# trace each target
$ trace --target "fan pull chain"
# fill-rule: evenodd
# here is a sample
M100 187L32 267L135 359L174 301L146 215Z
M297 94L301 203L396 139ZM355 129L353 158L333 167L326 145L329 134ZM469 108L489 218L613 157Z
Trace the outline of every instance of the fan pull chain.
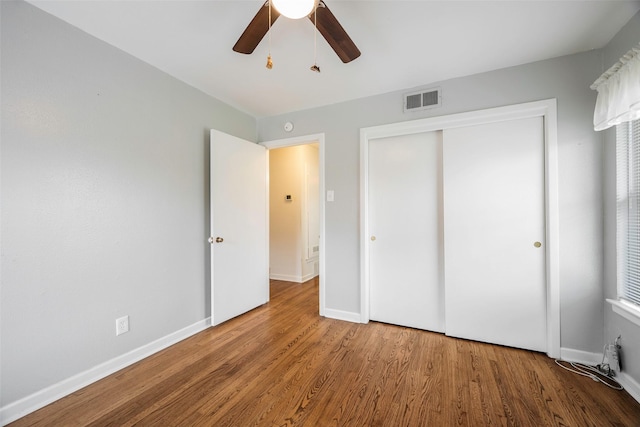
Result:
M273 64L271 56L271 24L272 20L271 15L271 0L268 1L269 5L269 12L268 21L269 19L268 25L269 27L268 32L269 40L268 38L269 46L269 50L267 59L266 68L270 70L273 66Z
M314 10L314 65L310 66L310 70L315 72L320 73L320 69L318 65L317 64L317 9L318 5Z

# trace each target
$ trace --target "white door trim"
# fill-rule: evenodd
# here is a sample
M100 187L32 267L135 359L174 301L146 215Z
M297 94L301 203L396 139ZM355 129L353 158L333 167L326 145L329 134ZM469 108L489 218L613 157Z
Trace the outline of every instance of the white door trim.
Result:
M459 127L532 117L543 117L545 142L545 207L546 241L547 329L547 354L554 358L560 357L560 303L559 280L559 237L557 119L557 103L555 98L546 100L436 117L365 128L360 129L360 196L361 214L360 218L361 282L361 323L369 322L369 241L365 236L369 236L368 211L368 145L370 140L388 137L448 129Z
M325 196L325 133L313 134L260 142L259 144L264 146L268 149L280 148L315 143L317 142L319 146L319 192L320 196L319 205L320 210L319 215L319 230L320 234L319 263L318 269L319 275L319 314L325 316L325 258Z

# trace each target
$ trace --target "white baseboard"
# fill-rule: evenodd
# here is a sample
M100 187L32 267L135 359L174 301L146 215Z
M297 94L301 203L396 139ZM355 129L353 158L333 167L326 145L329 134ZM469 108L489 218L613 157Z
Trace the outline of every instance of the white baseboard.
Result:
M561 359L570 362L576 362L588 365L596 365L602 363L602 354L586 352L572 349L561 348ZM640 403L640 383L623 371L618 373L615 378L634 399Z
M572 362L576 362L588 365L596 365L602 362L602 353L595 353L572 349L564 348L560 348L560 359L565 361Z
M272 280L276 280L292 282L301 283L299 279L300 279L299 276L282 274L277 274L271 273L268 277Z
M319 275L316 273L309 273L309 274L302 276L302 283L306 282Z
M324 317L340 320L347 321L355 323L361 323L361 317L360 313L349 312L345 311L325 308L324 313Z
M616 379L633 398L640 403L640 383L630 376L623 371L617 374Z
M312 273L302 276L297 275L275 274L271 273L269 277L272 280L277 280L298 283L303 283L317 276L319 274Z
M211 325L211 319L207 318L145 345L62 381L0 408L0 425L5 425L16 420L80 389L139 361L193 335L205 329Z

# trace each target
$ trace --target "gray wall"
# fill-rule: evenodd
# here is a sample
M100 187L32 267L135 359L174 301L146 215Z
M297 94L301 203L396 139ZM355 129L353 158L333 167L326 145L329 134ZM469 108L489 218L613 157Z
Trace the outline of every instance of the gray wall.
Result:
M562 347L600 353L604 339L621 333L630 353L640 355L638 328L632 327L602 303L604 294L615 297L615 242L611 235L611 146L604 146L606 230L603 230L603 135L592 131L592 113L596 95L588 88L607 64L614 61L640 39L638 14L606 49L435 83L443 89L444 103L440 109L406 115L402 111L402 92L398 92L285 115L256 120L180 82L150 66L22 2L1 1L2 47L1 219L2 271L0 407L210 316L208 285L208 129L213 128L253 141L292 137L281 128L288 119L295 123L294 135L326 133L326 185L335 192L335 202L326 204L326 300L328 308L359 313L359 128L549 98L558 98L560 228ZM115 338L114 319L125 314L131 315L131 332ZM640 364L626 363L626 368L640 381Z
M256 141L256 120L216 100L24 2L1 1L2 120L1 141L2 222L1 407L210 316L208 272L208 129L213 128L250 140ZM132 331L115 337L115 318L128 313Z
M561 322L562 347L590 352L602 351L603 305L602 185L602 147L600 135L593 131L592 119L596 95L588 87L601 73L601 54L594 51L446 81L433 83L442 88L443 104L441 108L419 113L404 114L402 108L402 92L392 93L258 120L258 139L262 141L287 137L281 126L287 121L293 121L295 136L325 132L326 188L335 191L335 202L326 204L326 308L358 313L360 309L359 242L359 129L364 127L545 99L558 98L558 111Z
M615 130L612 128L600 133L604 139L604 186L605 230L604 238L605 246L605 270L604 290L606 298L616 299L617 295L616 281L616 201ZM605 319L604 342L609 343L613 342L617 336L621 336L622 351L621 358L623 370L637 382L640 383L640 328L612 311L610 304L604 303ZM603 50L603 72L619 60L626 52L640 43L640 13L637 13Z

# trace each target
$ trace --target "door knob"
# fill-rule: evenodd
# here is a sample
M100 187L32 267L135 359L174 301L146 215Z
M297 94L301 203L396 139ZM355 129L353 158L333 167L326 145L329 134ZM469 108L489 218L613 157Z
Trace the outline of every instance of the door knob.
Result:
M225 240L224 239L220 237L216 237L215 242L217 243L221 243Z
M540 248L542 244L540 244L542 243L537 241L534 243L534 247L539 248Z
M371 238L371 241L375 241L376 239L376 237L375 236L371 236L370 240Z

